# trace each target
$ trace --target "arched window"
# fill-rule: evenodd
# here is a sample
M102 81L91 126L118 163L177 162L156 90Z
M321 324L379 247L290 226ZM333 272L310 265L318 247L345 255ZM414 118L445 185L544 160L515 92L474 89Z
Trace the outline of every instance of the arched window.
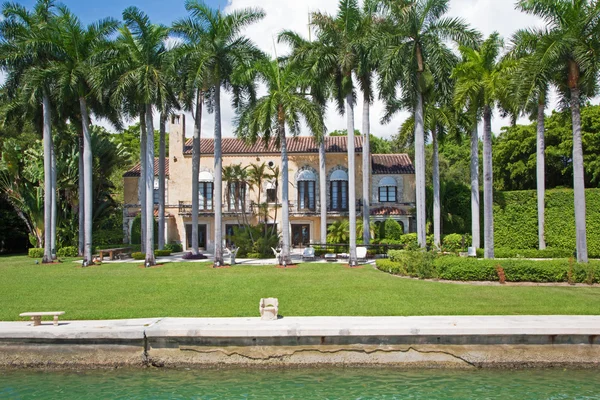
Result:
M395 179L391 177L386 177L381 179L379 183L379 203L397 203L397 183Z
M316 209L315 191L317 178L315 173L309 170L302 170L299 174L297 179L298 197L298 210L306 210L315 211Z
M202 171L199 175L199 211L209 211L213 210L214 185L213 182L214 179L212 174L207 171Z
M348 211L348 175L346 171L340 170L336 170L331 174L330 181L330 192L331 196L330 201L330 209L333 211Z

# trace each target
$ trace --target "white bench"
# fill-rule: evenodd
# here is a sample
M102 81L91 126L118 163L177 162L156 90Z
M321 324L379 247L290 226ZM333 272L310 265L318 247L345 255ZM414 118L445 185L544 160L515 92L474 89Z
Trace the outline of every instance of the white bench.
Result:
M53 312L31 312L21 313L20 316L23 317L30 317L33 322L33 326L37 326L41 325L41 317L44 316L53 316L54 318L53 322L56 327L58 324L58 317L65 314L65 312L63 311L55 311Z

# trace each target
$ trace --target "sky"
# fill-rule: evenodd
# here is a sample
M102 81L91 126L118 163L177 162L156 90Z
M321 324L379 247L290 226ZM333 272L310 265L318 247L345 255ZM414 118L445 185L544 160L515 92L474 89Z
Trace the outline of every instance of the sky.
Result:
M262 7L266 13L265 19L247 29L246 34L265 52L274 55L274 46L279 57L289 50L283 45L275 45L273 40L282 29L290 29L304 34L308 34L308 14L314 10L334 14L339 0L207 0L207 4L213 7L219 7L225 11L248 7ZM515 10L513 0L450 0L450 10L447 16L463 18L466 22L486 36L495 31L499 32L508 44L511 35L518 29L541 24L539 20ZM120 19L123 9L129 6L136 6L148 14L152 21L169 25L175 20L186 17L185 0L61 0L86 24L101 18L111 17ZM383 125L379 123L384 107L381 101L375 101L371 111L371 132L380 137L390 137L396 133L404 120L408 117L408 113L399 113L390 123ZM230 98L226 93L222 95L222 116L223 136L233 136L234 111L229 104ZM346 118L338 114L334 106L330 106L326 116L326 125L329 131L346 128ZM211 137L214 128L213 115L205 114L202 132L203 137ZM362 125L362 103L359 96L355 110L355 125L359 130ZM508 125L510 121L502 119L495 113L492 126L495 133L499 133L502 126ZM16 0L27 7L32 7L34 0ZM191 126L191 116L189 116L188 126ZM519 123L529 123L526 119ZM103 121L96 121L104 126ZM306 130L302 133L308 134Z

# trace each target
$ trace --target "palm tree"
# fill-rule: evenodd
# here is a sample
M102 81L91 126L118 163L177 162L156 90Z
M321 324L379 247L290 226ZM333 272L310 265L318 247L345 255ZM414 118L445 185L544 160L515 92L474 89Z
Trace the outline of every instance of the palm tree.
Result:
M121 105L126 102L125 107L130 110L137 110L140 115L140 121L145 123L146 133L145 137L146 147L142 153L145 163L145 170L143 174L145 178L145 204L142 204L142 212L145 216L146 224L144 249L146 253L146 266L155 265L154 252L154 206L153 201L154 179L154 139L153 106L157 106L161 111L172 97L170 81L165 65L169 62L170 58L165 42L169 35L170 30L165 26L152 24L148 16L135 7L129 7L122 13L126 25L120 29L120 35L115 44L116 50L115 56L107 60L101 82L115 82L111 94L113 104Z
M201 128L203 111L202 107L205 99L207 89L208 65L209 58L204 36L207 32L203 25L203 21L199 14L193 12L193 3L188 1L185 8L191 15L187 18L176 21L173 25L173 32L184 41L175 51L176 56L178 60L177 69L181 75L180 84L184 105L193 113L194 125L192 144L192 233L191 242L193 255L199 253L198 231L199 195L200 151Z
M563 104L570 106L573 124L573 155L574 201L576 229L576 239L577 261L587 262L586 208L581 127L580 105L584 98L597 94L597 82L599 73L598 56L600 49L600 6L596 0L547 0L543 2L528 0L520 0L517 4L517 9L542 18L546 23L546 29L536 31L540 36L533 55L539 60L538 71L543 72L539 75L543 77L545 72L554 70L552 82L557 88Z
M289 221L289 175L286 127L293 136L297 135L300 130L300 117L304 119L312 133L319 140L324 130L323 119L320 106L301 90L303 77L293 63L280 60L262 60L256 63L253 71L267 87L267 94L256 101L248 104L241 110L237 123L237 135L254 144L260 137L267 144L273 139L281 149L282 165L282 261L287 264L291 264Z
M512 48L508 56L517 60L519 64L511 78L511 86L515 88L514 92L518 93L518 105L523 113L528 114L531 119L537 119L537 154L536 159L537 169L538 232L539 250L546 249L545 234L545 112L552 76L556 72L553 67L548 71L548 66L544 66L543 59L537 59L540 55L535 51L542 36L542 32L531 30L519 30L512 38Z
M450 41L460 45L473 45L479 40L479 34L470 28L461 19L444 17L448 10L449 0L424 0L406 1L382 0L387 18L387 29L382 29L381 45L383 54L379 73L381 78L380 91L385 99L394 99L398 84L402 83L403 104L410 104L415 116L415 157L418 243L422 247L426 247L425 173L424 132L424 102L423 93L429 80L443 79L449 60L446 42Z
M109 35L115 32L119 24L116 20L106 19L84 27L78 18L65 7L59 7L59 13L56 24L59 31L58 42L62 55L61 61L52 63L52 71L58 83L59 97L62 102L67 103L70 98L77 99L79 108L83 137L83 171L79 171L83 176L83 192L81 196L83 200L84 218L84 232L80 232L84 238L84 262L92 262L92 229L93 209L92 178L93 158L92 154L88 98L92 96L91 83L91 75L95 62L94 58L107 47ZM101 97L105 92L99 91Z
M248 169L248 179L249 185L251 190L256 191L257 195L257 202L258 210L260 210L262 205L261 200L261 195L263 188L263 184L265 180L269 177L267 164L263 162L262 164L251 163ZM267 223L267 216L265 213L265 218L264 222Z
M458 108L462 108L467 105L480 107L483 111L484 133L483 137L484 147L483 167L484 179L484 246L486 258L494 258L493 205L492 147L492 140L491 123L493 108L506 98L508 85L507 78L508 70L505 62L499 61L499 56L503 46L503 41L498 33L493 33L481 46L478 50L470 47L461 46L460 51L464 60L455 68L452 77L456 79L456 95L455 102Z
M215 232L214 236L215 244L214 264L217 268L223 265L222 232L222 155L221 140L222 136L221 113L221 89L232 91L234 95L234 106L238 106L240 98L248 88L236 82L237 75L241 75L257 60L263 57L262 52L247 38L243 34L243 29L264 17L264 12L259 9L246 9L233 11L229 14L224 14L219 10L214 10L196 0L186 0L186 8L194 21L194 25L198 35L203 38L205 47L203 51L203 63L206 67L204 83L212 95L212 105L215 116L214 147L215 195Z
M41 102L44 151L44 250L43 264L52 262L56 251L52 246L55 242L56 231L52 224L56 222L55 190L55 168L53 164L52 117L51 93L53 89L52 75L48 70L50 62L57 59L58 55L54 44L56 40L54 25L56 16L54 2L50 0L38 0L32 12L15 3L6 3L3 7L2 13L5 19L0 23L0 32L2 39L0 47L0 65L7 74L7 82L5 86L11 89L11 95L13 99L20 98L21 104L28 104L30 110L38 110Z
M319 68L321 77L325 76L333 81L335 97L340 114L346 114L348 138L347 142L348 164L348 194L349 226L351 231L356 232L356 203L355 138L351 133L355 132L354 113L355 98L354 91L353 74L357 72L359 57L359 42L363 39L365 32L357 0L340 0L337 14L333 16L317 12L312 14L312 24L316 29L317 40L316 45L316 53L312 56ZM356 236L352 234L349 239L349 264L353 266L357 265L356 250ZM363 78L364 82L369 82L364 89L370 97L370 76L368 79L367 65L364 61Z

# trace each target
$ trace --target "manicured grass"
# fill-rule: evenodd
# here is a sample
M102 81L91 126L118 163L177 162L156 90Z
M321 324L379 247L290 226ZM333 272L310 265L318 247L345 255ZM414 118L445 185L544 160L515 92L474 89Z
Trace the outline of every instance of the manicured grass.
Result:
M71 262L55 265L35 265L34 260L24 257L1 257L0 262L0 320L19 320L18 314L27 311L66 311L65 319L112 319L146 317L222 317L258 316L258 305L260 297L279 297L280 313L285 316L394 316L417 315L525 315L573 314L588 315L600 313L600 289L596 287L523 287L472 286L401 279L368 267L353 270L337 264L303 264L299 268L283 270L272 267L240 266L224 269L214 269L205 263L172 263L159 268L145 269L136 264L110 264L83 269Z

